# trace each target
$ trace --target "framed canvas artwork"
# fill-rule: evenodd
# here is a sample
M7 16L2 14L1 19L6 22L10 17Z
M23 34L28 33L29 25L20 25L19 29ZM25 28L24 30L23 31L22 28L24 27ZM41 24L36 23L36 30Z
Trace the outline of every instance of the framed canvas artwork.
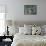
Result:
M37 5L24 5L24 15L36 15L37 13Z

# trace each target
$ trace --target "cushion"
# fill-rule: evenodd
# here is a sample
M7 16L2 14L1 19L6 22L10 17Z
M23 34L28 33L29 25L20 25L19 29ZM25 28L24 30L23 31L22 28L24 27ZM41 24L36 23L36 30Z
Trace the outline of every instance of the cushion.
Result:
M37 35L41 34L41 28L38 26L34 27L32 27L32 35Z
M24 24L24 27L29 28L33 29L32 28L32 25L28 25Z
M31 28L21 27L19 27L19 33L22 34L30 35L31 33Z
M25 26L25 30L24 34L29 35L33 34L32 33L32 29L30 28L26 28Z
M46 34L46 25L43 25L42 27L44 30Z
M28 34L32 34L32 25L30 25L24 24L25 30L27 30L27 31L31 33ZM30 31L28 31L28 30L29 30Z
M45 30L44 25L42 25L41 28L41 34L43 37Z
M24 30L25 32L24 27L19 27L19 32L20 34L24 34Z
M9 35L14 35L19 32L19 28L14 26L9 26Z
M43 25L42 27L43 35L46 35L46 25Z

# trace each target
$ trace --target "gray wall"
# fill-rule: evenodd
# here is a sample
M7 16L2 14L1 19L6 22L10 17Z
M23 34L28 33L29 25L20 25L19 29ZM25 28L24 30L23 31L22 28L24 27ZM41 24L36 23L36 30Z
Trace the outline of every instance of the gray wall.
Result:
M6 15L6 19L9 20L24 21L46 21L46 0L0 0L0 4L6 4L7 6L7 10L8 14ZM37 15L26 15L28 16L24 15L24 7L25 3L27 5L37 5Z

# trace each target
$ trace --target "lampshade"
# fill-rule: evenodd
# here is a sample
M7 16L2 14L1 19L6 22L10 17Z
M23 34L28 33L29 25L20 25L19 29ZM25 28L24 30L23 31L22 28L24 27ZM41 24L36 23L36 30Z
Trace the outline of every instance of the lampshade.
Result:
M6 25L8 26L12 26L12 20L6 20Z

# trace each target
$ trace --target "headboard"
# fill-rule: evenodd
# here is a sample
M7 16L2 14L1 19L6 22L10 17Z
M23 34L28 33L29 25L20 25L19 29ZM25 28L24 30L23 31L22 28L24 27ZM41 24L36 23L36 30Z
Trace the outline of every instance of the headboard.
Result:
M6 20L6 24L11 26L12 25L16 26L14 25L23 26L25 25L23 24L32 25L30 24L34 25L32 24L41 25L45 25L46 23L46 21L20 21L10 20Z
M40 25L41 26L46 24L46 22L44 21L15 21L15 24L21 26L25 25L24 24L30 25L37 24L35 25Z

